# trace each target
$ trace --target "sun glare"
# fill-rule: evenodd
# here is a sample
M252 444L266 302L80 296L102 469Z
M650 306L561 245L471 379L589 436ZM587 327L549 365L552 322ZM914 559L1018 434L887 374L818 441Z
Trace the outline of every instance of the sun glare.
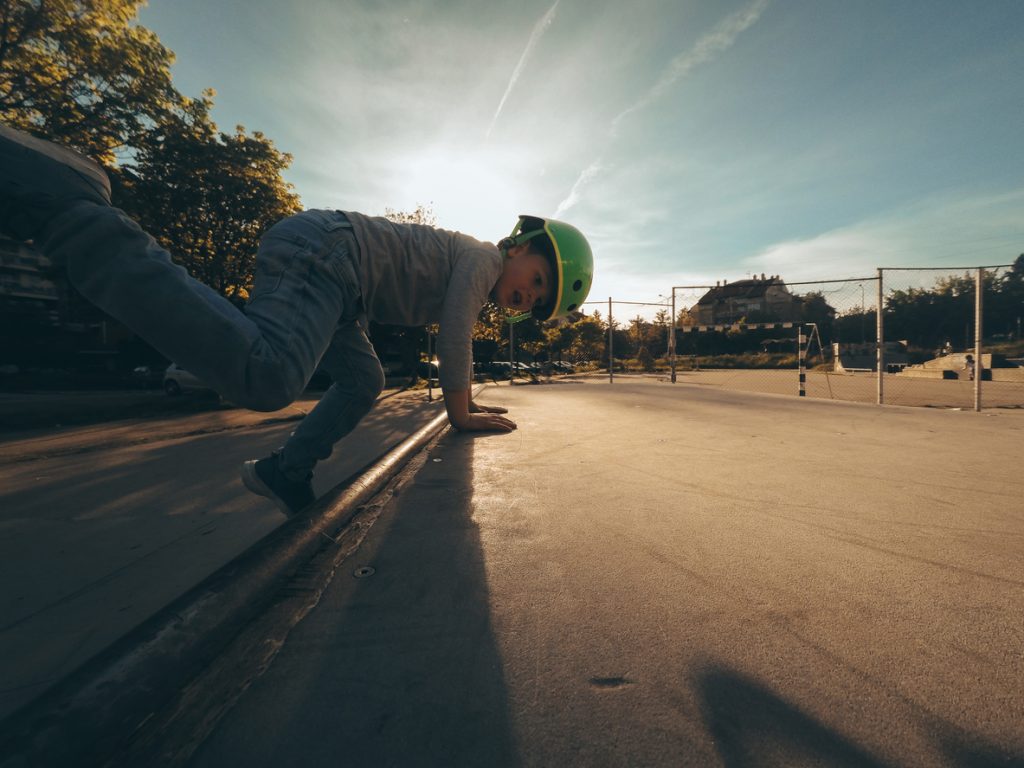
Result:
M460 231L483 240L496 241L510 232L527 197L527 186L512 153L486 148L474 151L451 147L436 147L415 154L403 163L398 173L396 195L409 210L420 204L429 205L437 217L437 226Z

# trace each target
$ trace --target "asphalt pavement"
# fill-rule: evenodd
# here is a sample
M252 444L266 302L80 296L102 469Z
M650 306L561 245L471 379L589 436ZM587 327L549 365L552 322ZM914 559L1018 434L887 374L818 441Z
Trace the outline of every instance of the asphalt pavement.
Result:
M328 548L288 583L275 607L243 629L230 647L128 741L132 765L662 766L695 765L957 766L1024 765L1024 565L1024 481L1018 471L1024 414L900 408L728 391L662 380L620 377L483 389L478 401L508 406L520 429L508 434L470 435L446 432L403 472L403 484L363 515L340 560ZM32 697L284 521L270 503L246 493L235 478L238 462L278 445L301 413L204 415L202 428L99 430L93 443L39 444L0 454L0 553L5 587L0 645L7 709ZM419 392L384 400L318 474L318 491L332 487L439 411Z
M480 400L508 406L520 429L507 435L444 434L401 493L384 507L365 540L232 708L212 719L212 731L174 753L200 768L228 765L563 766L975 766L1024 764L1024 565L1024 485L1019 466L1024 420L1018 412L981 413L890 408L721 391L625 378L616 381L486 389Z
M275 413L259 413L220 406L180 406L174 417L129 419L78 427L36 429L6 434L0 442L0 631L0 718L36 698L100 651L280 526L286 519L269 500L251 494L242 486L237 470L245 459L262 457L278 446L317 400L314 393ZM337 446L334 455L319 466L313 489L320 495L347 480L440 412L440 401L428 402L426 390L388 390L360 426ZM80 408L98 407L94 414L116 413L116 392L77 399ZM24 399L24 409L36 408L43 417L58 395ZM146 399L130 392L127 413Z

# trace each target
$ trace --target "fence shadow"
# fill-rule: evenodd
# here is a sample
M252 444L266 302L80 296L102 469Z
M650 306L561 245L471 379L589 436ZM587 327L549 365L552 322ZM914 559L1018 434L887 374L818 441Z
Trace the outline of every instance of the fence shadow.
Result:
M726 768L749 768L766 765L817 765L838 768L890 768L904 764L886 761L783 698L761 682L718 664L702 671L697 679L696 688L705 725ZM998 766L1024 767L1024 757L942 721L925 722L925 728L933 733L934 742L947 759L941 764L960 768L994 768Z

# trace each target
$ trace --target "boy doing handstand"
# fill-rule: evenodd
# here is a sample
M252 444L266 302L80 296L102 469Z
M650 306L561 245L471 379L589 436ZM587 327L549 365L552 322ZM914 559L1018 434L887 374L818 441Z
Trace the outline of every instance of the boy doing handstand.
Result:
M273 499L285 514L294 514L313 502L312 470L372 407L384 385L383 369L365 332L369 320L400 326L440 325L437 346L440 382L450 424L462 431L510 431L516 427L502 409L476 405L471 398L471 330L486 301L543 320L565 316L582 305L591 287L594 259L585 237L570 224L542 217L520 216L512 234L495 245L459 233L417 224L402 224L353 212L311 210L284 219L265 232L257 253L254 287L244 313L174 262L168 253L123 212L111 206L109 180L99 166L75 152L0 125L0 234L33 242L83 296L229 400L252 410L275 411L295 401L319 365L334 382L281 448L265 459L246 462L241 473L248 489Z

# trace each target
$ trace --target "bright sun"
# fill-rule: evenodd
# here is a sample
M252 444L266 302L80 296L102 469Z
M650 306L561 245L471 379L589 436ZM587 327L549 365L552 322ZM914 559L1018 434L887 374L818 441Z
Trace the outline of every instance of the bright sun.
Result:
M523 204L528 196L521 165L512 153L487 147L470 150L448 146L441 146L422 151L409 157L402 165L396 191L404 206L411 210L420 204L429 205L437 217L437 226L461 231L480 239L494 241L508 234L512 229Z

